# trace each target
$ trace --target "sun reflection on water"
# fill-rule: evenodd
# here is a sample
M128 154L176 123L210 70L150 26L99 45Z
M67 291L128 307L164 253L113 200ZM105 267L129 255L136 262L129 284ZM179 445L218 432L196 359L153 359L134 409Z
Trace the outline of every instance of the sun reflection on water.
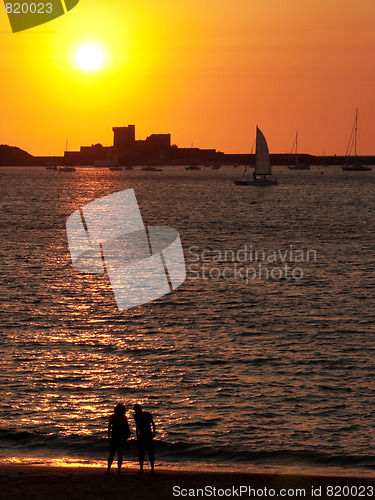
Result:
M369 270L374 269L371 248L371 210L364 200L366 185L342 182L333 195L329 184L300 183L297 187L285 182L273 194L262 193L260 200L248 191L233 190L230 170L214 178L205 176L192 185L181 173L167 175L158 184L134 172L131 182L137 190L145 222L179 227L186 248L195 243L205 248L239 248L255 238L264 247L288 245L290 241L319 247L322 261L308 269L304 283L255 283L189 280L173 295L124 313L117 311L107 277L78 274L70 264L65 231L65 219L75 210L94 199L130 186L125 174L114 179L108 172L79 172L77 178L50 177L39 169L14 186L10 175L7 196L14 196L4 215L3 252L5 259L0 292L4 307L4 331L0 348L3 362L0 373L2 388L0 421L9 441L32 447L37 443L57 449L101 453L108 417L117 402L124 402L129 409L127 414L134 434L132 404L140 402L153 413L166 456L172 452L208 455L213 445L229 456L246 456L246 452L276 453L287 445L313 453L368 455L372 445L374 417L368 408L373 396L367 377L375 369L372 348L373 308L368 306L372 290ZM324 208L328 201L338 217L327 219ZM352 207L361 199L361 215ZM35 195L35 186L40 184L40 201ZM350 267L344 263L350 246ZM316 205L310 190L321 204Z

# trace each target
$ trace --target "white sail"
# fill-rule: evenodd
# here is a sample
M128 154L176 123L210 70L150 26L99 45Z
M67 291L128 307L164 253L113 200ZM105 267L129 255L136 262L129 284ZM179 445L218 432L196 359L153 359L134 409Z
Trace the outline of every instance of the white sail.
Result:
M269 152L267 143L265 138L263 134L257 126L256 135L256 151L255 174L258 175L271 175L271 165Z

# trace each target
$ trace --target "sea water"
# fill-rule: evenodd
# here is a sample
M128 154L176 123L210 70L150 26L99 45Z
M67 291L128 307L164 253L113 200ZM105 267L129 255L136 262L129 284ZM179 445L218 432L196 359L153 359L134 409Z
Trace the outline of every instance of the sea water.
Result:
M343 173L339 167L312 167L311 171L292 172L281 166L273 169L279 185L267 187L245 187L233 185L242 172L227 165L218 170L185 171L183 167L164 167L163 172L115 171L79 167L75 173L60 173L42 168L0 167L1 357L0 384L0 458L45 461L53 458L92 463L107 458L106 430L108 418L118 401L127 405L132 436L125 453L128 460L137 460L132 405L138 401L153 414L157 426L156 447L157 460L166 464L191 463L237 467L282 467L374 470L374 370L375 366L374 345L374 172ZM118 311L108 277L76 272L70 260L65 227L67 216L92 200L133 187L146 225L168 225L178 229L184 250L187 275L185 282L171 294L128 311Z

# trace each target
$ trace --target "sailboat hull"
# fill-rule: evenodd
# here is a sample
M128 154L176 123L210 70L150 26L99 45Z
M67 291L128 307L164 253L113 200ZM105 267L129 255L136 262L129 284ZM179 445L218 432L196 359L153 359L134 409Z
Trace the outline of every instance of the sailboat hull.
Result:
M371 171L372 169L373 168L361 165L346 165L342 167L343 172L344 171Z
M252 179L235 181L236 186L237 185L246 186L262 186L277 185L277 181L276 179L258 178L256 179Z
M310 166L308 165L301 164L301 165L288 166L288 169L291 170L310 170Z
M59 172L75 172L76 170L77 169L73 166L60 166L58 169Z
M262 179L249 180L248 183L249 186L262 186L277 185L277 181L276 179L260 178Z
M355 119L352 131L350 137L345 156L347 157L347 161L342 167L342 171L371 171L372 168L361 164L356 162L359 161L357 152L358 136L358 109L356 109ZM351 152L354 145L354 159L350 158Z

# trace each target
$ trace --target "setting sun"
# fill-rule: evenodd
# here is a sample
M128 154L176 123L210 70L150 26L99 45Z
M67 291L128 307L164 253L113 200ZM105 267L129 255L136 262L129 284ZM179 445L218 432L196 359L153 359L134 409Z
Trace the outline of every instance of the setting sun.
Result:
M98 46L89 44L91 45L85 45L81 47L78 51L76 55L76 60L80 68L86 71L93 71L98 69L102 66L104 59L104 55L102 51Z

